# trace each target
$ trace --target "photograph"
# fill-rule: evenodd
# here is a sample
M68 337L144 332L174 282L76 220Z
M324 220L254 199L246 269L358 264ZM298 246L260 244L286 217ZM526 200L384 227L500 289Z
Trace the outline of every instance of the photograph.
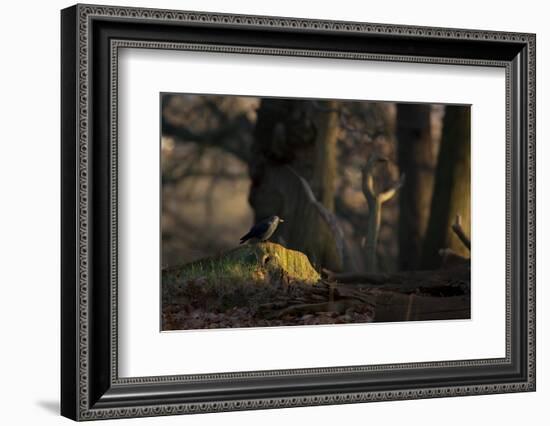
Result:
M421 399L438 399L439 420L452 412L458 425L472 423L480 409L497 414L494 421L517 423L547 396L537 390L537 310L536 195L537 77L541 62L537 50L546 41L544 19L527 6L506 14L457 8L451 15L403 2L401 15L383 3L348 11L340 4L326 11L213 7L200 10L163 9L163 4L124 6L84 4L62 5L60 26L40 14L40 23L55 40L54 56L40 44L37 55L60 58L51 74L57 84L38 84L49 92L40 98L52 103L51 89L60 88L60 106L32 116L60 133L61 149L49 149L39 136L39 163L56 172L54 202L43 202L43 177L36 165L22 169L29 156L7 155L18 179L31 177L29 191L14 181L10 188L34 206L14 202L16 216L26 212L37 217L20 228L5 220L16 237L11 251L28 264L28 244L21 231L41 221L35 206L52 206L60 244L57 261L45 258L60 276L61 293L39 284L41 306L61 308L53 323L59 337L34 332L26 351L33 354L45 339L58 344L42 367L58 397L61 416L77 421L166 416L211 413L207 417L251 415L256 423L276 409L341 405L333 419L340 422L348 404L394 402L369 408L366 419L387 422L389 409L396 421L426 420ZM37 97L21 96L20 84L13 84L15 116L24 123L8 141L19 142L31 115L16 102ZM44 315L21 315L20 298L10 297L16 310L7 317L28 320L31 331ZM523 406L502 403L502 398L524 400ZM469 409L457 409L456 403L468 399ZM51 237L43 253L53 254ZM52 406L53 398L43 398L41 406ZM14 415L30 412L18 405ZM417 405L417 412L399 412Z
M238 96L229 94L160 93L160 150L161 188L160 192L161 268L161 331L257 327L308 326L432 320L466 320L471 318L470 279L471 224L470 105L358 100Z

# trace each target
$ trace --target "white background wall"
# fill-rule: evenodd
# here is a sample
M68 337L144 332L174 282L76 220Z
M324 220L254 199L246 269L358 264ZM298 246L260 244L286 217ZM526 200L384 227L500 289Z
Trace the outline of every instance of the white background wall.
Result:
M0 122L0 417L2 424L69 424L68 420L58 416L59 392L59 186L60 180L59 165L59 10L72 2L57 0L45 2L13 1L3 3L1 17ZM544 164L550 159L550 151L547 144L550 128L545 118L550 115L548 80L550 73L550 31L545 2L540 0L508 1L463 0L455 2L409 0L372 2L343 0L329 2L284 0L266 2L247 0L153 0L113 1L104 0L105 4L287 16L466 28L537 32L538 185L537 196L538 310L538 389L536 393L363 404L148 419L119 420L120 424L163 424L216 425L297 424L314 421L319 425L350 423L389 425L404 423L411 425L461 425L489 423L504 425L530 424L539 425L548 424L550 395L549 322L550 294L546 286L550 272L549 226L545 219L550 215L550 202L545 186L550 184L550 168Z

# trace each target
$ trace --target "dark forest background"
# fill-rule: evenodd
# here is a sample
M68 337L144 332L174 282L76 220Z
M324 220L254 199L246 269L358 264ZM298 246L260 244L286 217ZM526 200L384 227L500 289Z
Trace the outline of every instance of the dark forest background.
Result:
M314 265L336 271L379 271L383 272L437 269L445 259L440 250L444 248L469 258L469 253L451 229L456 215L460 215L463 229L470 236L470 106L381 102L287 99L205 95L163 94L161 98L162 117L161 158L162 182L162 267L179 265L218 254L234 247L255 221L277 214L285 219L271 240L306 254Z

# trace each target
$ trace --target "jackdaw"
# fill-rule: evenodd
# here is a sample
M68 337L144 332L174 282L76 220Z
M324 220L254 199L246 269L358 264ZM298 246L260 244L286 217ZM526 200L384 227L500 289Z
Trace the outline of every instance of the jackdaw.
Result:
M280 223L284 222L284 220L275 215L261 221L254 225L247 234L240 238L240 244L242 244L249 240L251 241L265 241L269 239L273 234L277 228Z

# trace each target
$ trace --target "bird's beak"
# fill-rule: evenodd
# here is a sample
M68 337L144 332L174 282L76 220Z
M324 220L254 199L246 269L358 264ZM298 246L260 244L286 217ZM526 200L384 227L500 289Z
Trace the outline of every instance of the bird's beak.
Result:
M279 223L280 221L281 223L285 221L283 219L279 219Z

